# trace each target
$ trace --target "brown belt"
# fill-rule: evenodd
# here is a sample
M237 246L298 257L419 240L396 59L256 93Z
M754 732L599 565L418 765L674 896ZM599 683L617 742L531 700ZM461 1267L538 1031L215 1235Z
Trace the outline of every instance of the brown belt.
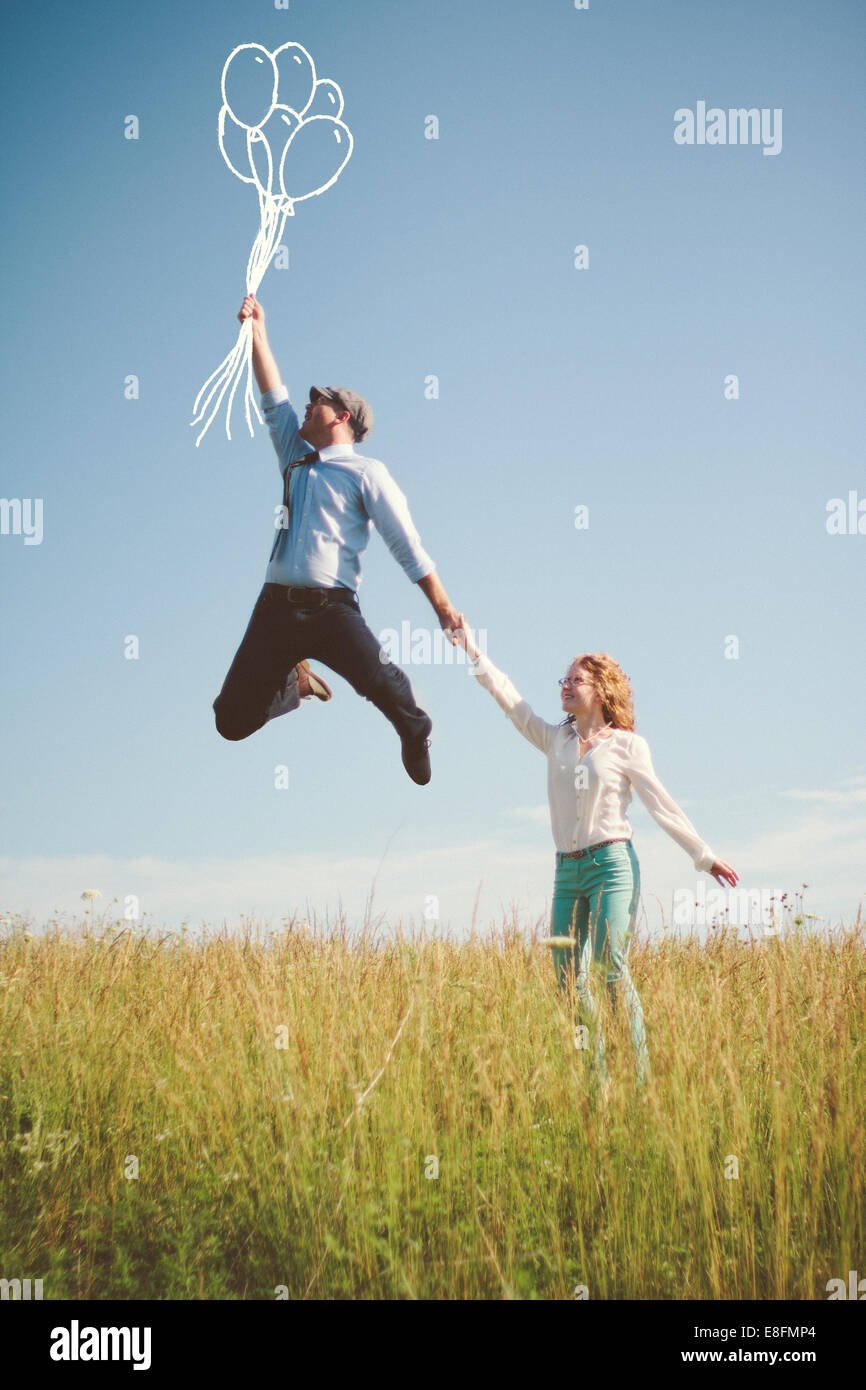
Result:
M598 849L616 843L627 843L631 837L619 837L599 842L582 850L567 852L559 852L561 857L567 859L578 859L585 856Z

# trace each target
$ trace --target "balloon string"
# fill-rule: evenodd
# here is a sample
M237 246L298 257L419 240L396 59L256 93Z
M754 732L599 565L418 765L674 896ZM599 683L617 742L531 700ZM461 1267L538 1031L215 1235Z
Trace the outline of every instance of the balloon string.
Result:
M222 387L216 401L210 418L196 441L197 447L218 412L222 399L229 384L236 371L242 370L243 362L243 326L237 341L231 352L214 375L222 371ZM202 411L203 415L213 394L220 385L219 380L212 389ZM226 422L227 438L231 439L228 416ZM198 423L198 418L191 420L192 425Z
M197 409L199 400L210 382L221 373L225 372L232 366L241 346L240 342L241 334L231 351L201 389L194 405L194 410ZM206 411L214 392L218 389L219 381L217 381L206 398L198 417L193 420L193 425Z
M203 385L194 401L192 427L203 419L214 396L218 392L210 417L195 442L197 448L219 410L227 389L231 387L226 409L226 434L230 442L230 417L235 394L246 367L246 384L244 394L244 412L250 435L254 436L250 407L254 410L260 426L263 422L254 394L252 358L252 318L243 321L235 345ZM255 294L280 242L287 216L293 213L291 200L259 192L260 226L250 251L245 278L248 294ZM199 404L208 391L200 410Z
M240 337L245 339L243 352L246 358L246 363L248 371L247 387L249 383L249 373L251 366L252 342L252 318L248 317L242 324ZM231 415L232 404L237 387L243 373L244 359L242 355L237 374L227 403L226 418L227 433L229 440L228 428ZM252 436L252 427L247 414L247 422Z
M265 216L265 233L260 235L261 247L259 259L253 273L253 280L248 282L252 287L249 292L255 293L281 239L286 217L289 213L285 207L281 208L277 202L270 200ZM250 331L249 352L247 363L247 383L244 400L245 408L245 416L251 437L254 433L250 416L250 403L261 425L262 421L253 392L252 347L252 331Z

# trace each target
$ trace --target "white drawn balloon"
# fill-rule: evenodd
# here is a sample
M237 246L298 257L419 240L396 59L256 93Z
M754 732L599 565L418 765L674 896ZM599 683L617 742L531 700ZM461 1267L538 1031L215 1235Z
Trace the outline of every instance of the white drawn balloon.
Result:
M258 127L268 119L277 100L278 70L272 54L260 44L249 43L237 46L228 57L224 66L221 82L223 100L229 114L237 124L249 130Z
M246 141L248 156L248 161L253 177L250 181L254 183L261 194L273 196L276 177L280 161L274 162L273 155L269 142L261 129L251 129L246 132Z
M351 156L353 145L353 138L349 129L341 121L325 116L314 116L303 120L289 138L282 155L279 172L280 187L287 198L294 203L318 195L334 184ZM309 185L316 179L320 180L313 188Z
M316 83L309 105L303 113L305 119L317 115L325 115L338 119L342 116L344 105L342 92L338 84L330 79L319 79Z
M250 251L245 277L247 293L255 294L278 248L287 218L294 215L294 202L314 197L333 185L353 152L353 137L342 121L343 97L337 84L328 79L317 81L313 60L300 44L288 43L270 52L257 43L239 44L227 57L221 79L223 105L218 118L218 144L225 163L235 177L258 188L260 225ZM195 443L199 444L219 412L224 408L226 435L231 440L230 421L235 394L241 386L247 428L253 437L252 413L263 423L255 397L250 320L242 324L234 346L202 385L194 402L192 426L203 425Z
M238 178L247 183L254 184L256 180L252 175L248 150L249 131L231 119L225 119L229 115L228 108L224 105L221 109L218 120L218 140L220 151L231 172Z
M273 59L278 76L278 101L303 115L313 96L316 83L316 72L312 57L299 43L289 42L274 50Z
M287 140L300 123L300 118L297 112L279 103L274 108L268 120L255 131L249 132L250 160L259 189L264 192L277 193L277 184L282 156Z

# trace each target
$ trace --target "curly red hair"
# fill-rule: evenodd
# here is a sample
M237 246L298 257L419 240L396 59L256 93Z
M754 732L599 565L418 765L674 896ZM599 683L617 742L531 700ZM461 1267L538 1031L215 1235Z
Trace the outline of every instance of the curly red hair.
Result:
M603 718L615 728L634 731L635 725L632 688L628 677L614 659L605 653L584 654L574 658L574 662L591 683L601 702ZM574 716L568 716L567 722L573 724Z

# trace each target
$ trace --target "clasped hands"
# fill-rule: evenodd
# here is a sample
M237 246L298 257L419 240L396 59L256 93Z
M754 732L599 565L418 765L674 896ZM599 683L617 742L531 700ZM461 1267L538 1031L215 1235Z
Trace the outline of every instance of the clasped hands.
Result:
M464 614L452 609L439 612L440 625L447 635L453 646L460 646L465 649L470 659L475 660L481 653L473 640L472 633Z

